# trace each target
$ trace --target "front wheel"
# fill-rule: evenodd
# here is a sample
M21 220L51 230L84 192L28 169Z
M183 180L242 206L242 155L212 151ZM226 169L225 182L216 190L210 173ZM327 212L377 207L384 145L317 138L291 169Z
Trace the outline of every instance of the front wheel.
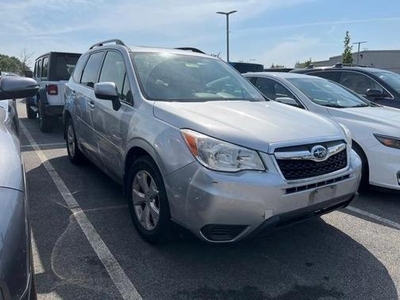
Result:
M161 243L166 242L173 237L171 224L169 205L162 177L157 167L150 157L146 156L140 158L134 162L130 169L128 177L128 198L130 211L133 222L138 232L143 239L150 243Z

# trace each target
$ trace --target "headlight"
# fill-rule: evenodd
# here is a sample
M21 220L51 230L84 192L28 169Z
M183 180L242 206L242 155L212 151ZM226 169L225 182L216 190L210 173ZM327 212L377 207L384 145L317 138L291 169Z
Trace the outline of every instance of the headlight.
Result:
M399 149L400 149L400 138L397 138L383 135L375 134L374 135L375 137L379 142L388 147Z
M352 146L352 136L350 130L344 125L340 123L339 124L343 130L345 134L346 138L346 141L351 149Z
M204 166L213 170L229 172L237 172L243 170L259 170L264 171L265 169L260 157L256 151L225 142L187 129L180 130L184 138L189 149L196 159Z

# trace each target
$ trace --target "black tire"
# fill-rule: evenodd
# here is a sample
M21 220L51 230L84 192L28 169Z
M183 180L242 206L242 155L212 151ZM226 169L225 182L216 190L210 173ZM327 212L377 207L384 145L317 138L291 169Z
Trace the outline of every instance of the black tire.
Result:
M361 159L362 163L362 166L361 179L358 191L361 195L362 194L369 190L370 185L369 184L369 170L368 161L366 156L364 152L359 145L353 142L353 150L358 154Z
M28 119L36 119L37 115L37 113L32 110L31 107L34 106L32 102L33 102L31 98L26 98L26 103L25 101L26 107L26 111Z
M151 158L147 156L143 156L136 160L132 165L129 171L127 184L128 184L127 194L131 216L134 224L140 236L146 241L153 244L165 243L171 240L174 236L171 222L169 204L163 180L161 174L156 165ZM137 200L143 199L144 203L134 204L134 197ZM158 220L157 217L157 209L158 211ZM147 208L147 213L145 212Z
M78 165L82 164L85 160L85 156L84 155L79 148L77 143L76 134L73 124L72 118L68 118L65 123L64 131L65 131L66 146L67 148L68 157L72 164Z
M47 133L52 131L56 122L56 118L53 116L48 116L45 114L43 102L39 100L38 102L39 120L39 127L42 132Z

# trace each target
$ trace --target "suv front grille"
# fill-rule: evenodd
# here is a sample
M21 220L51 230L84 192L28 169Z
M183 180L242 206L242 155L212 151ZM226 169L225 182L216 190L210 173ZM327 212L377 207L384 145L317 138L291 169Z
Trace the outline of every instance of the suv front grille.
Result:
M317 161L309 159L292 159L289 157L283 157L277 158L277 163L285 179L290 180L295 180L309 178L331 173L342 169L347 166L347 153L346 148L342 146L341 150L331 156L325 160L321 161ZM328 150L330 145L327 145Z

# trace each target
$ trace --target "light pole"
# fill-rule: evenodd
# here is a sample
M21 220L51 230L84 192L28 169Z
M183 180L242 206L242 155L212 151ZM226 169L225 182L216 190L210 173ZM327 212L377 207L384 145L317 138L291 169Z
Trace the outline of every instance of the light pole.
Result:
M355 42L351 44L358 44L357 59L357 66L359 65L359 61L360 49L360 44L366 43L368 41L358 41L360 42Z
M226 37L227 47L226 45L227 51L227 61L229 64L229 15L237 12L237 10L231 10L233 11L225 12L216 12L217 14L221 14L226 16Z

